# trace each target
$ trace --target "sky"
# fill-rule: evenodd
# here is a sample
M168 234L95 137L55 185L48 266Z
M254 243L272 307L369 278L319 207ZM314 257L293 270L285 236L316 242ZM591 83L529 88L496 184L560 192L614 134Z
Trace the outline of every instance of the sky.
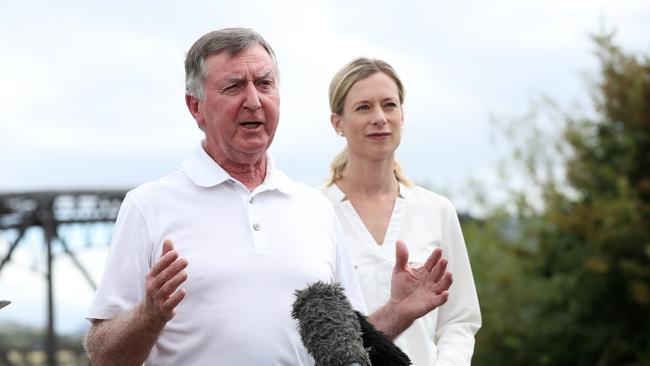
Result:
M200 142L201 135L184 104L184 55L193 42L207 31L230 26L250 27L261 33L276 51L280 73L281 113L279 128L271 150L278 166L294 179L318 186L327 177L329 162L345 143L330 127L327 91L330 79L343 64L358 56L381 58L393 65L406 87L404 136L397 155L406 173L413 180L450 196L460 211L473 209L465 189L469 179L498 187L496 165L509 151L490 120L522 115L539 96L550 96L562 106L589 108L588 80L597 73L597 62L589 35L601 29L616 30L615 41L628 52L650 54L650 2L638 0L428 1L207 1L28 1L2 1L0 16L0 139L0 192L64 189L130 188L173 172ZM26 245L15 253L16 262L0 273L0 298L11 299L15 303L0 311L0 321L14 320L37 325L45 322L43 279L30 268L42 258L36 245ZM57 301L57 328L66 332L80 329L92 293L68 259L60 255L56 261ZM105 246L92 246L79 251L81 258L97 281L102 274ZM0 258L6 251L9 238L0 236Z

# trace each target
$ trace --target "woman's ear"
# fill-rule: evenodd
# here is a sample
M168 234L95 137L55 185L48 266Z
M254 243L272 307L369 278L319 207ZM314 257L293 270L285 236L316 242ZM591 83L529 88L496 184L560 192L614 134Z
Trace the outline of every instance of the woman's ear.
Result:
M344 137L344 133L342 129L342 121L340 117L337 113L331 113L331 114L330 118L332 126L337 134Z

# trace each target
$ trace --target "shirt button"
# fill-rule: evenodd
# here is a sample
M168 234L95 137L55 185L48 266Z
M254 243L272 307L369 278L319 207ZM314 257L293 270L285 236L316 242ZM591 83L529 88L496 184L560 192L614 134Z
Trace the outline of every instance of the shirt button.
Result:
M253 204L255 199L254 197L251 197L249 201L250 204Z
M253 226L253 228L255 231L259 231L261 229L261 225L258 223L254 223Z

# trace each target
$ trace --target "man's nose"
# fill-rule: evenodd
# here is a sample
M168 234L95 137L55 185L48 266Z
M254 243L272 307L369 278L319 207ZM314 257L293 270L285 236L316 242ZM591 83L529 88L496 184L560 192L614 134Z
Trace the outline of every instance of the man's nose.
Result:
M248 83L244 92L245 96L243 107L252 111L255 111L261 108L261 102L259 97L259 93L254 84L255 83Z

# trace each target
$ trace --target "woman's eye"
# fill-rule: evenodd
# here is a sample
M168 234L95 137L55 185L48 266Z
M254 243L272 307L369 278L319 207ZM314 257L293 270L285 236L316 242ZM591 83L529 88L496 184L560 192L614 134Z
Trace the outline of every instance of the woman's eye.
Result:
M356 107L355 111L368 110L369 108L369 106L367 105L360 105Z

